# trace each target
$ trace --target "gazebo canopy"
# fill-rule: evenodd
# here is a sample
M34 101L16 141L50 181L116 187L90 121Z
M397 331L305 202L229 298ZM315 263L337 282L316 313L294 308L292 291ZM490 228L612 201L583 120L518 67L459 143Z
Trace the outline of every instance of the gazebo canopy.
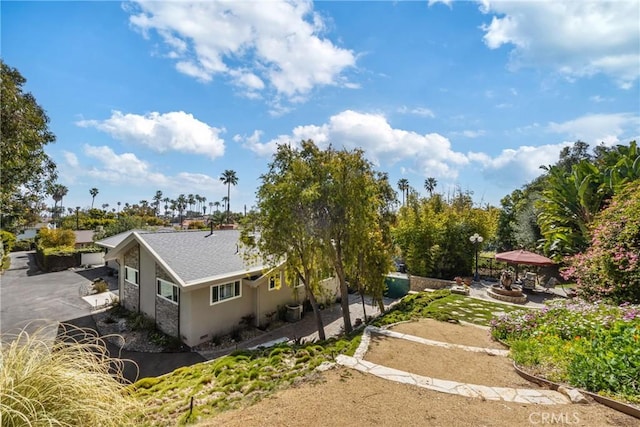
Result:
M511 264L520 264L540 266L547 266L554 265L555 262L544 256L525 250L515 250L506 252L498 253L494 256L497 261L505 262Z

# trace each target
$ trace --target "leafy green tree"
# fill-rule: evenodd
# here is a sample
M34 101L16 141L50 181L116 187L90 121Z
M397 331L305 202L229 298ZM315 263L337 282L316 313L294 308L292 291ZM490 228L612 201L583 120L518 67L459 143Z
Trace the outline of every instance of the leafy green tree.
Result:
M474 259L474 247L468 238L475 233L481 234L486 242L494 239L497 227L499 211L493 207L474 208L470 193L458 192L454 198L447 203L439 197L424 198L410 197L407 208L400 211L396 225L393 229L394 240L403 255L408 271L412 274L447 279L451 279L456 276L471 273Z
M284 260L287 276L293 278L303 284L313 310L320 340L326 339L323 322L318 303L320 272L326 271L327 267L322 249L323 244L314 228L319 216L316 209L319 195L319 182L314 170L314 153L317 149L314 145L303 143L303 148L299 151L287 145L280 145L269 166L268 172L261 176L261 184L256 192L258 215L248 217L255 222L242 228L242 240L248 247L257 247L265 262L276 263Z
M45 145L55 142L55 135L48 129L49 118L31 93L23 92L23 85L27 82L17 69L10 67L0 60L1 73L0 152L0 222L3 229L14 230L36 219L43 197L57 177L55 164L44 151Z
M230 185L237 185L238 179L235 171L231 170L225 170L220 178L223 184L227 185L228 189L226 208L227 216L227 224L230 220Z
M320 186L317 214L320 220L318 230L329 260L333 266L340 285L341 301L345 332L351 332L352 326L350 321L347 278L347 269L364 270L372 267L367 262L375 259L374 252L387 257L387 262L382 261L385 266L390 266L390 252L378 250L369 238L371 232L375 232L383 228L382 221L388 216L383 213L390 211L393 198L386 176L375 172L371 163L365 159L363 151L358 149L350 151L329 149L319 152L316 147L317 178ZM382 284L385 278L381 275L377 280ZM382 301L382 291L376 297ZM381 285L374 288L380 291Z
M584 252L565 259L570 266L562 272L565 279L575 279L578 284L578 291L580 295L589 299L607 299L618 304L625 302L636 304L640 303L640 180L635 180L624 185L606 208L600 212L590 225L591 239L589 248Z

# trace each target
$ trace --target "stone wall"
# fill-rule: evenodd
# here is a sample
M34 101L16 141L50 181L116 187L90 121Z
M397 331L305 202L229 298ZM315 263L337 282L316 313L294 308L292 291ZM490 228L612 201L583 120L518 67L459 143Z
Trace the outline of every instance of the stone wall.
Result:
M135 269L140 270L140 261L139 246L135 245L124 253L124 265Z
M164 269L156 263L155 269L156 271L156 278L159 278L168 282L169 282L173 283L173 279L171 279L169 275L164 271Z
M178 337L179 331L179 305L171 302L161 297L156 296L156 324L159 330L171 336ZM173 283L173 281L167 273L157 264L155 264L156 278L158 278ZM178 301L181 299L179 294Z
M167 334L174 337L179 337L179 306L176 304L156 295L156 324L158 329Z
M124 264L120 273L120 275L123 285L123 291L121 295L122 301L121 301L125 308L133 312L138 312L140 308L140 294L139 286L134 285L124 280L125 275L124 268L126 266L133 268L139 271L140 267L139 254L139 245L135 245L125 252L124 257Z
M426 288L431 289L442 289L447 288L455 284L455 282L449 280L445 280L432 278L428 278L412 275L409 278L411 291L424 291Z
M121 301L125 308L130 311L135 312L139 312L139 287L130 283L126 282L122 277L123 285L123 291L121 295L122 301Z

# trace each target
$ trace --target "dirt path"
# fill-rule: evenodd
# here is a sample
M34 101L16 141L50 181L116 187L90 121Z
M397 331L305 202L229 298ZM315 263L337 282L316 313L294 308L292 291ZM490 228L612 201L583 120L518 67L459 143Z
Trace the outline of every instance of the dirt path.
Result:
M386 380L345 368L339 367L321 374L315 374L312 380L279 392L249 407L224 413L201 424L246 427L303 425L326 426L394 426L400 425L423 426L490 427L543 425L548 424L593 427L615 426L624 427L638 426L639 420L595 403L584 405L538 405L486 400L446 394ZM437 373L451 380L452 366L457 367L460 373L463 365L470 366L465 372L464 382L482 384L488 377L484 359L467 359L469 353L459 350L445 350L440 354L416 350L411 356L414 365L426 367L443 366ZM454 325L427 320L397 326L393 330L420 336L424 338L474 346L487 346L481 343L489 339L486 331L475 327ZM377 363L389 366L398 353L408 356L406 347L399 347L396 339L384 338L365 358L378 357ZM519 387L536 388L533 384L524 381ZM477 357L499 357L475 353ZM383 343L391 339L394 345ZM525 380L511 379L517 382ZM432 371L425 374L433 375Z

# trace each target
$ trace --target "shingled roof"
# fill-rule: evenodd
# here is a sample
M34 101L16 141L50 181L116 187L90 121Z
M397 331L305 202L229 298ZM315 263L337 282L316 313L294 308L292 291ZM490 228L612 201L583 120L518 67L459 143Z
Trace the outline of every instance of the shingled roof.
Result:
M182 231L153 233L133 231L130 236L124 239L107 255L105 259L115 259L117 255L132 239L136 239L141 245L146 247L159 264L163 265L167 272L179 278L183 286L188 286L219 278L246 273L253 273L263 269L262 261L258 256L253 260L246 260L243 255L244 251L240 242L240 232L236 230L216 230L212 233L208 231Z

